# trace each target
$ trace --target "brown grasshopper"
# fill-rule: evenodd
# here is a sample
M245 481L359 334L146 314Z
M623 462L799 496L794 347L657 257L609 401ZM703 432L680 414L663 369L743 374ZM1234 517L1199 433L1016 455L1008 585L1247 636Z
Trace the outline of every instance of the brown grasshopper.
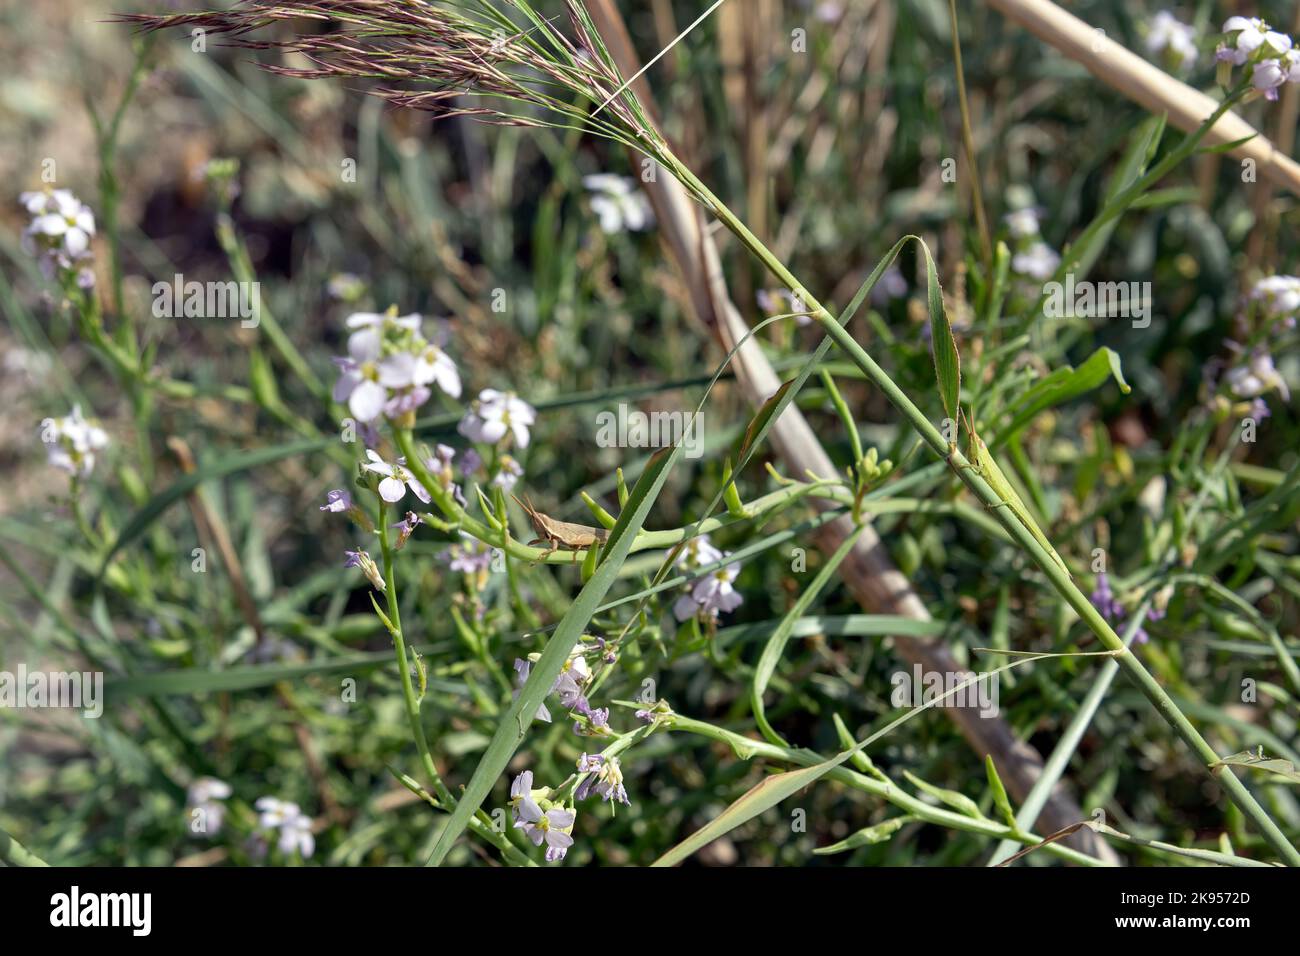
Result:
M531 504L530 500L526 503L513 494L511 496L527 513L534 529L539 537L529 542L530 546L545 542L550 547L541 557L542 561L556 550L569 550L574 552L574 561L577 561L577 552L606 542L609 535L608 530L558 520L550 517L536 510Z

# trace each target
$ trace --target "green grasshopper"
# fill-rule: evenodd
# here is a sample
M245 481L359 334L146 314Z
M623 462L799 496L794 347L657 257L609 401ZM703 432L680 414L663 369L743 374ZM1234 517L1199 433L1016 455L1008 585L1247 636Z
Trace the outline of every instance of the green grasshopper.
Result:
M966 422L968 436L967 465L983 478L1001 500L1001 504L988 507L1007 506L1041 546L1056 562L1068 577L1072 577L1069 568L1033 518L1024 502L999 467L984 442L974 430L973 415Z
M557 550L573 550L576 563L578 550L589 549L598 544L603 544L607 541L609 534L608 530L558 520L550 517L536 510L532 505L530 500L526 503L513 494L510 496L525 510L538 537L528 543L533 546L544 542L550 546L542 556L542 560Z

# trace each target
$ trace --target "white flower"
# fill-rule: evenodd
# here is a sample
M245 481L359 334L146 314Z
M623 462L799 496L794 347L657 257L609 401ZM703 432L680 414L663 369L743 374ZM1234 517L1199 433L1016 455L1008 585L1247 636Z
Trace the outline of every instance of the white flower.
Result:
M1037 236L1039 232L1039 213L1033 208L1027 207L1007 213L1004 220L1011 235L1016 238L1027 238Z
M1254 398L1276 389L1285 401L1290 401L1289 389L1285 381L1277 370L1272 357L1267 351L1257 350L1252 353L1248 361L1229 370L1225 377L1226 382L1238 398Z
M359 332L349 339L349 357L334 360L342 373L335 384L332 395L335 401L346 402L353 416L360 422L369 423L381 415L388 400L388 391L379 381L378 357L380 344L378 340Z
M381 498L388 503L396 503L404 497L407 487L425 504L431 503L431 496L422 484L404 468L405 458L399 458L397 463L386 462L375 451L367 449L368 462L362 464L364 470L384 476L377 487Z
M502 392L492 389L484 389L458 426L459 432L473 441L495 444L509 433L513 436L517 448L527 448L530 438L529 426L536 422L536 410L511 392Z
M1300 277L1285 275L1274 275L1258 280L1251 293L1251 298L1262 303L1266 315L1270 318L1293 318L1300 307Z
M189 787L187 793L187 805L191 811L200 811L203 825L199 832L214 836L222 829L226 807L220 802L230 797L233 789L226 783L218 779L204 776L196 779Z
M22 235L21 245L26 252L37 257L43 273L50 278L75 271L78 283L84 288L93 285L93 272L86 266L91 254L91 242L96 232L93 212L67 189L58 189L45 192L25 192L20 194L19 200L32 219Z
M633 179L610 174L597 174L583 177L583 186L592 193L590 201L592 209L598 216L602 230L607 233L645 230L654 224L654 217L648 199L638 188Z
M498 470L491 480L491 484L500 487L505 491L510 492L524 472L518 461L508 454L502 454L498 460Z
M1168 11L1159 11L1152 19L1146 32L1145 45L1148 53L1154 56L1163 54L1175 69L1189 68L1196 62L1198 54L1195 29L1190 25L1181 22Z
M402 329L419 332L422 317L418 314L399 316L388 313L354 313L345 320L346 327L355 330L349 338L349 353L359 351L378 356L385 328Z
M731 586L740 572L740 564L732 564L715 571L698 580L688 594L682 596L674 605L674 614L680 622L697 615L716 618L720 612L729 612L740 605L744 598Z
M724 553L711 544L708 534L701 534L688 540L676 560L676 565L681 568L691 570L711 564L721 560Z
M341 374L333 389L333 400L347 403L352 414L359 422L368 423L384 415L394 418L414 411L431 397L430 384L435 384L451 397L460 397L461 383L455 363L442 350L428 342L420 333L421 317L416 314L397 316L395 308L388 313L354 313L345 322L353 331L348 340L348 357L333 359Z
M1039 280L1047 280L1053 276L1060 263L1060 256L1044 242L1035 242L1026 250L1016 253L1012 258L1011 267L1014 272Z
M311 831L312 822L310 818L304 815L296 803L285 801L272 797L262 797L257 800L255 805L259 811L259 824L264 829L280 831L277 845L282 853L287 855L299 850L304 859L311 857L315 849L314 837Z
M94 423L83 418L79 405L74 407L70 415L62 418L47 418L41 422L41 439L47 446L48 463L74 476L83 478L89 476L93 470L96 459L96 452L108 446L108 438L105 432Z

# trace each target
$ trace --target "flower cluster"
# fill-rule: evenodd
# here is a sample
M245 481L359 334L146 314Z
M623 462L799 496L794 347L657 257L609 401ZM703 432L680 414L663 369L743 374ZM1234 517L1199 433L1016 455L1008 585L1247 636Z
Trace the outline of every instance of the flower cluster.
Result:
M393 308L386 313L355 313L345 321L352 331L348 341L348 356L334 359L341 373L333 391L334 401L345 402L357 422L368 424L381 417L400 418L410 416L431 397L433 384L454 399L462 393L458 368L448 355L425 338L421 332L422 320L418 314L398 316Z
M589 755L584 752L577 762L578 772L588 774L575 792L576 799L584 799L594 792L606 802L613 800L626 805L631 805L625 788L620 763L617 757L608 757L598 754Z
M611 174L596 174L583 177L583 185L591 193L590 204L593 212L597 215L602 230L606 233L647 230L654 224L654 216L648 199L639 189L635 181L629 178Z
M32 219L22 234L21 244L25 252L36 257L42 272L49 279L61 279L74 275L78 286L86 290L94 286L91 245L95 232L94 215L90 208L65 188L45 191L21 193L19 199Z
M548 693L558 696L561 706L579 716L574 725L574 732L581 736L606 736L609 732L609 708L592 708L585 694L586 687L593 675L585 657L585 648L577 647L570 654ZM516 659L514 663L516 674L516 686L514 697L518 697L529 677L532 665L541 655L533 654L527 659ZM545 704L541 704L534 715L534 719L550 722L552 718Z
M1278 99L1278 89L1287 82L1300 82L1300 51L1294 50L1292 38L1288 35L1271 29L1262 19L1232 16L1223 24L1225 39L1216 49L1216 59L1220 65L1220 80L1226 83L1234 66L1249 66L1251 70L1251 86L1271 101Z
M83 417L79 406L74 406L71 414L65 417L44 419L41 424L40 437L47 447L48 463L67 472L78 479L88 477L94 469L96 453L108 446L107 434L93 422Z
M731 612L744 601L732 586L739 574L740 564L733 563L717 569L689 583L685 592L674 604L674 614L679 621L686 621L694 617L716 620L720 612ZM708 535L703 534L689 540L677 559L677 567L690 572L723 561L729 554L718 549L710 543Z
M1004 218L1008 232L1014 241L1015 250L1012 255L1011 269L1014 273L1039 281L1046 281L1054 275L1060 264L1060 257L1041 237L1039 212L1030 206L1009 212Z
M297 850L305 860L314 854L315 845L311 819L301 812L299 806L295 803L267 796L258 799L255 805L259 813L259 826L266 831L278 831L277 845L281 853L289 855Z
M552 791L548 788L532 789L533 775L531 771L524 771L516 777L512 783L510 793L510 806L515 829L523 829L526 837L536 846L546 845L545 858L547 862L555 862L563 859L574 842L571 834L576 817L575 809L566 808L551 800Z
M1262 318L1267 322L1280 324L1285 329L1294 329L1300 312L1300 277L1285 275L1274 275L1260 279L1255 285L1249 298L1258 305Z
M1118 629L1127 619L1128 612L1112 593L1106 572L1099 572L1095 589L1090 596L1091 601L1104 618ZM1165 617L1165 612L1153 606L1147 610L1146 621L1157 621ZM1146 643L1150 638L1144 627L1139 625L1132 640L1137 644Z
M223 801L231 796L232 792L230 785L216 778L204 776L196 779L189 787L187 793L187 808L190 812L192 821L191 828L193 832L214 836L222 829L226 808Z
M1192 68L1198 59L1196 28L1179 20L1169 11L1158 11L1146 26L1145 47L1149 55L1160 58L1170 71L1177 72Z

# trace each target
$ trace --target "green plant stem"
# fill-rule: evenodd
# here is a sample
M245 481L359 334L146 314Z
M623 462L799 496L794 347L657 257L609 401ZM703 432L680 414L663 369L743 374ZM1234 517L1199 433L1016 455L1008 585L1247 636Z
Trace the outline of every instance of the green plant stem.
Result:
M393 556L387 520L387 506L381 502L379 510L378 532L381 545L387 609L402 688L404 707L424 772L436 792L439 804L450 813L457 801L443 781L431 754L421 718L420 703L416 696L404 636L402 631L395 579ZM526 864L532 862L515 847L504 833L500 833L488 822L476 816L470 820L469 827L517 863L522 859Z
M1209 768L1220 759L1142 663L1138 660L1079 588L957 449L952 447L918 407L834 317L757 237L671 152L665 152L664 162L679 180L709 205L714 213L773 274L789 288L805 290L801 297L832 340L838 344L901 413L936 454L950 463L963 483L995 514L1007 532L1036 563L1065 602L1076 611L1106 649L1116 653L1116 661L1161 715L1200 759L1207 773L1219 780L1231 800L1254 823L1269 844L1289 865L1300 866L1300 854L1244 785L1230 773L1217 773ZM1203 126L1149 174L1115 200L1117 205L1169 172L1174 154L1186 155L1231 104L1230 96Z
M989 819L970 816L926 803L892 783L877 779L841 766L827 772L825 777L881 798L924 821L951 828L996 838L1005 838L1027 845L1037 844L1042 838L1031 833L1016 833L1008 826ZM806 767L823 763L825 758L811 750L790 748L752 739L711 724L674 714L660 718L668 729L691 733L728 744L741 759L763 758ZM1105 866L1100 860L1060 844L1049 844L1043 849L1070 862L1088 866Z

